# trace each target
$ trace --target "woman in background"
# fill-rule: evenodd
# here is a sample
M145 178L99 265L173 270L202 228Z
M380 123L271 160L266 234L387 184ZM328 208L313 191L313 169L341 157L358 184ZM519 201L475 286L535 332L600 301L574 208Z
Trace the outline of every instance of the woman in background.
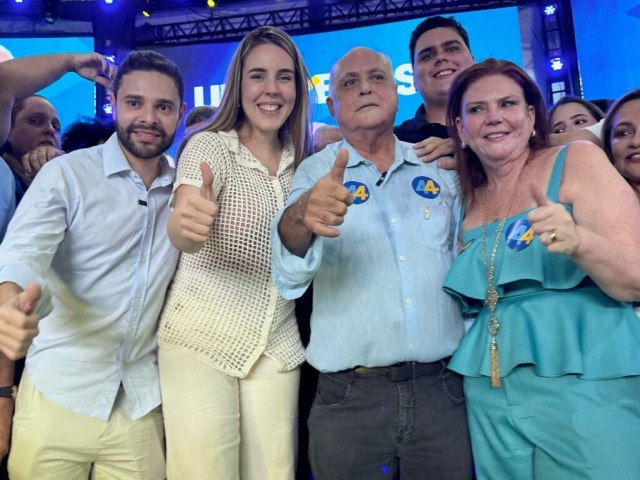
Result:
M455 148L465 205L461 231L461 251L445 281L445 288L459 299L465 314L478 314L448 366L463 375L473 451L478 479L640 479L640 462L634 442L640 437L640 325L630 304L624 303L640 297L640 204L599 148L583 141L564 147L550 147L544 105L537 86L522 69L510 62L490 59L470 67L457 76L450 89L447 118Z
M603 129L604 133L604 145L605 151L616 168L632 187L640 200L640 88L630 92L619 99L611 108L605 120Z
M245 37L234 54L227 74L225 94L213 120L202 130L190 136L179 152L174 208L167 228L172 243L183 252L165 305L158 334L160 372L167 441L167 478L177 480L284 480L293 479L295 469L299 367L304 359L292 302L281 298L271 280L270 224L278 209L285 204L295 166L309 150L307 84L309 76L300 54L290 37L274 27L260 27Z
M604 118L604 114L600 108L594 104L590 102L577 97L566 96L559 99L551 108L548 115L551 132L555 134L572 132L587 127L595 125Z

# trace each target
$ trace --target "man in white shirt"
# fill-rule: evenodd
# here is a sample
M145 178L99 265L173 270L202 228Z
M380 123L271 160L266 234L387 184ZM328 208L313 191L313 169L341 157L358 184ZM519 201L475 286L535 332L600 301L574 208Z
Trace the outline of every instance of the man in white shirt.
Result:
M16 404L9 469L11 479L86 479L93 464L94 478L164 479L163 433L156 359L155 329L157 320L178 256L165 234L174 169L163 153L171 144L184 111L182 75L174 64L155 52L134 52L123 63L113 81L112 101L117 132L103 145L61 156L47 163L31 185L14 216L0 250L0 316L45 316L29 353ZM23 290L33 293L31 304L21 308L17 299ZM38 303L37 289L42 287L42 297Z

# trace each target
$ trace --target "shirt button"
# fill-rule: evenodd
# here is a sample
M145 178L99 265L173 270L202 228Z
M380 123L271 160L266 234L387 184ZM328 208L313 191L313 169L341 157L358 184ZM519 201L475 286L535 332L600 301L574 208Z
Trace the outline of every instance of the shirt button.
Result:
M406 259L407 258L403 255L400 255L399 258L400 261L405 261Z
M406 306L407 305L411 305L413 303L411 298L407 298L405 301Z
M414 350L416 349L416 345L414 344L410 344L409 347L410 350Z
M395 218L391 218L390 221L391 224L393 224L397 223L397 220Z

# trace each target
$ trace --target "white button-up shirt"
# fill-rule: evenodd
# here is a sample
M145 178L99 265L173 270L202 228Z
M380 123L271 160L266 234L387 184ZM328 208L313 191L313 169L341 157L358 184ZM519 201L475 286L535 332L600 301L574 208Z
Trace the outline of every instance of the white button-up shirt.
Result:
M179 255L167 238L168 203L175 170L163 158L161 173L148 190L129 164L114 134L104 145L78 151L57 158L46 164L36 177L16 211L0 249L0 282L11 281L23 287L35 280L43 285L43 295L38 312L44 316L39 325L40 331L28 353L26 364L30 380L46 397L72 411L103 420L108 419L121 383L125 391L132 417L139 418L160 404L160 395L157 368L155 331L165 294Z

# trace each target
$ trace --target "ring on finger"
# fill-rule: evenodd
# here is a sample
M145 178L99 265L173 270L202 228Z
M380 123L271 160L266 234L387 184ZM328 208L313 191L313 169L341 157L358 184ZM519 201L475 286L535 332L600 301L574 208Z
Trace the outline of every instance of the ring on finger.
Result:
M554 243L557 239L557 233L554 228L553 230L550 231L549 235L549 239L550 243Z

